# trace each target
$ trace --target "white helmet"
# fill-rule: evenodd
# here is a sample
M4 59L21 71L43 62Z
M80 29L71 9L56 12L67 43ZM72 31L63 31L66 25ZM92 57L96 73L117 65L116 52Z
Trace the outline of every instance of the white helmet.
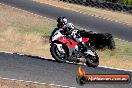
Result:
M66 25L67 23L67 19L65 18L63 18L63 21Z

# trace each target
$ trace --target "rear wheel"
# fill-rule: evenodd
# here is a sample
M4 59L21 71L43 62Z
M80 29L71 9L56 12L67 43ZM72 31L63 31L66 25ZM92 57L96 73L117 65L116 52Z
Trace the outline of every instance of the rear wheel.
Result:
M62 63L67 61L67 59L66 48L65 50L63 46L62 48L62 44L52 44L50 48L50 51L52 56L57 62L61 62Z

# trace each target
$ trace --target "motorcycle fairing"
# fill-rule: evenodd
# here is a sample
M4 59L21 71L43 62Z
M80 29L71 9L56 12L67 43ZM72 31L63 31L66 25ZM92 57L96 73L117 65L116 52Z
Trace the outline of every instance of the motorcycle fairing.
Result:
M87 52L83 52L86 53L92 56L96 56L94 52L90 50L85 51Z
M59 38L58 41L62 43L67 45L69 53L69 57L70 56L74 53L72 52L75 52L75 47L78 43L75 41L69 38L63 37L61 38Z
M62 44L66 44L68 47L73 48L78 44L77 42L72 40L72 39L64 37L63 38L59 38L58 41L64 43Z
M89 41L89 38L82 38L82 41L85 43Z

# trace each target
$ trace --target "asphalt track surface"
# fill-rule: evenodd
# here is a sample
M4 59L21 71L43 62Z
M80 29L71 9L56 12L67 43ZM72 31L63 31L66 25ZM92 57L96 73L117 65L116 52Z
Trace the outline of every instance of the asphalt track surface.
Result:
M87 84L83 86L78 85L76 82L77 68L80 66L78 65L66 63L58 63L52 60L47 60L39 57L23 56L22 56L15 54L0 53L0 77L14 79L29 81L44 83L53 84L59 85L68 86L79 88L132 88L132 82L131 82L128 84ZM127 26L100 19L89 16L79 14L79 13L72 12L67 10L63 11L62 9L42 4L40 4L33 2L29 0L0 0L1 3L8 4L15 7L27 10L28 11L52 18L57 18L58 16L67 14L68 17L71 18L70 20L79 25L83 27L90 28L96 31L103 32L110 32L116 36L120 38L123 38L127 40L131 40L131 36L130 38L132 32L131 30L132 28ZM132 78L132 72L120 70L111 69L99 67L95 68L91 68L89 67L83 66L87 73L92 74L130 74ZM123 36L119 34L124 34ZM74 19L77 18L79 19Z
M65 10L61 8L53 7L55 6L50 6L45 4L41 4L36 2L34 2L31 0L0 0L0 3L2 3L10 5L14 7L15 7L26 10L33 13L38 14L42 16L45 16L53 19L57 19L60 16L66 16L69 20L71 22L80 27L97 32L101 32L105 33L107 32L113 34L114 37L120 38L128 41L132 41L132 27L130 26L126 26L128 25L121 24L114 22L105 20L91 16L81 14L81 13L74 12L69 10Z
M66 63L59 63L52 60L48 60L38 57L25 56L21 56L17 54L10 54L2 53L1 51L0 56L0 76L3 77L14 79L29 81L31 81L43 83L53 84L67 86L79 88L132 88L132 82L128 84L87 84L83 86L78 85L76 81L77 69L80 66L78 65ZM94 68L83 66L82 66L86 71L86 73L91 74L130 74L132 78L132 72L120 70L108 69L100 67Z

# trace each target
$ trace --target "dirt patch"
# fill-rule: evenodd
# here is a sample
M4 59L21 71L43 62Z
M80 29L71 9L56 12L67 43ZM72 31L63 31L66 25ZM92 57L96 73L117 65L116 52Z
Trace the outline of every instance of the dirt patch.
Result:
M79 12L83 14L91 15L97 17L113 21L120 23L126 24L132 26L132 15L126 14L121 12L117 12L111 11L100 9L99 8L97 9L98 8L87 7L79 5L69 3L71 4L68 3L60 2L59 2L55 0L34 0L32 1L37 1L38 2L47 4L58 7L74 11Z
M47 84L44 85L40 84L36 84L23 82L16 81L6 80L2 80L1 78L0 83L0 88L59 88L61 87L51 86L47 85Z

